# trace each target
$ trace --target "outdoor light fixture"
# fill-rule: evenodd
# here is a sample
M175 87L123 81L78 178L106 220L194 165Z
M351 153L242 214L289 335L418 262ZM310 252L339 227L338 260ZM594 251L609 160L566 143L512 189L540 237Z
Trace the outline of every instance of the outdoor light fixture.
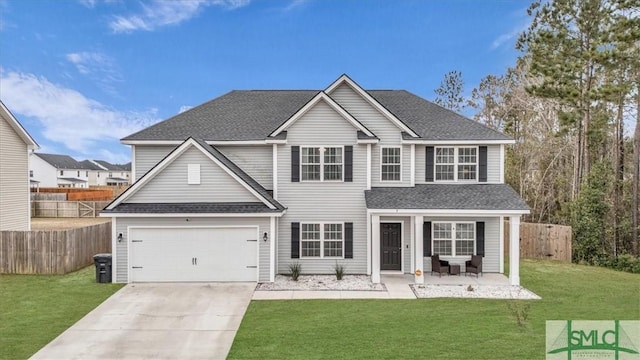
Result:
M121 242L123 238L123 234L121 233L119 233L117 237L118 242Z
M268 235L267 232L264 232L263 237L264 238L262 238L265 243L268 239Z

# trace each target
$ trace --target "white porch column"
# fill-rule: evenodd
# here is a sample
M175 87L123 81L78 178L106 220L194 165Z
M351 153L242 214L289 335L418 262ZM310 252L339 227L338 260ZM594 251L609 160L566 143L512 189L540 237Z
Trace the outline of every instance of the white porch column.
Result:
M511 285L520 285L519 268L519 246L520 232L519 234L520 226L520 216L511 216L509 220L510 232L509 259L509 281Z
M275 256L276 250L275 252L276 246L276 219L273 215L270 219L270 232L269 236L270 246L269 250L270 262L270 270L269 281L274 283L275 279L275 275L276 263Z
M414 282L417 284L424 284L424 270L423 266L424 262L423 257L423 230L424 218L421 214L414 217L413 225L414 223L414 237L415 241L414 252L415 265L414 274Z
M371 215L371 238L372 246L371 250L372 256L371 260L372 268L371 278L373 283L380 283L380 215Z

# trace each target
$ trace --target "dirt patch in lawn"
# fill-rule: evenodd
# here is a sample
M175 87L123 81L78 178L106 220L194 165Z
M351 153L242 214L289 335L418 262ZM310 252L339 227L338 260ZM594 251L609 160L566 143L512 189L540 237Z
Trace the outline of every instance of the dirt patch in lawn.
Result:
M110 218L31 218L31 230L63 230L76 228L89 226L108 222L112 222Z

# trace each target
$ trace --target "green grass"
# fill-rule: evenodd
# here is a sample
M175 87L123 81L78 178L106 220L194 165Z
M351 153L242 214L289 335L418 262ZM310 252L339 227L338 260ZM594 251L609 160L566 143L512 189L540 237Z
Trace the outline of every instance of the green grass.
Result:
M439 359L540 359L545 357L545 321L572 319L640 319L640 275L614 271L609 269L544 261L522 260L521 265L521 281L524 286L541 296L542 300L530 301L529 319L524 327L518 326L507 300L454 299L386 300L318 300L296 301L253 301L249 306L228 358L241 359L341 359L364 358Z
M91 266L76 272L65 275L0 275L0 359L23 359L28 358L123 286L119 284L95 284L95 268Z

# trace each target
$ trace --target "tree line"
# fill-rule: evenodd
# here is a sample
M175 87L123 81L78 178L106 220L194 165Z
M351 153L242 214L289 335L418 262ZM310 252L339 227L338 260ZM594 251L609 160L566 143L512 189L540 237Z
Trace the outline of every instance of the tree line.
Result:
M636 0L556 0L533 2L528 9L531 23L519 37L516 46L520 53L516 63L502 74L485 76L467 99L461 96L463 85L462 74L456 70L446 74L436 93L436 103L456 111L468 106L475 111L474 119L511 136L518 142L507 149L505 179L527 202L532 210L526 221L564 224L573 226L573 261L594 264L610 264L626 254L640 254L638 186L640 170L640 2Z

